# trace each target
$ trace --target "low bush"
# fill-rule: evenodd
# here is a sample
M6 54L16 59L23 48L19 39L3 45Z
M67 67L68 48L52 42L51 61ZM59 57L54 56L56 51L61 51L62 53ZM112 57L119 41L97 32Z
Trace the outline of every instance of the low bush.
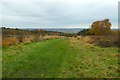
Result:
M120 43L118 35L111 35L107 36L86 36L82 37L81 41L92 44L94 44L98 46L107 47L112 47L110 46L116 47L114 46L119 47L120 47Z
M110 33L108 33L108 34L106 33L106 34L102 34L102 35L90 35L90 34L86 35L86 33L85 33L87 30L83 30L82 32L79 33L84 33L79 35L83 38L77 37L77 39L87 43L93 44L92 43L96 45L98 45L104 47L116 46L116 47L120 47L120 30L111 30ZM107 35L106 34L107 34Z
M2 40L2 46L5 47L18 43L19 43L18 39L15 37L4 37Z

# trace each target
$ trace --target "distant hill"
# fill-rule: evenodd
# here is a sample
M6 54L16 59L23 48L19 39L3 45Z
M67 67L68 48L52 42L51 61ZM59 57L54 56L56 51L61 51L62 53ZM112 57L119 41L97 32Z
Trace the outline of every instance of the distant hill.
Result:
M88 29L86 28L24 28L28 30L40 29L48 31L52 31L59 32L72 33L77 33L82 30L84 29ZM117 30L117 28L112 28L112 30ZM119 29L120 31L120 28Z
M48 31L52 31L59 32L72 33L77 33L85 28L38 28L36 29L40 29ZM28 30L34 30L36 28L25 28Z

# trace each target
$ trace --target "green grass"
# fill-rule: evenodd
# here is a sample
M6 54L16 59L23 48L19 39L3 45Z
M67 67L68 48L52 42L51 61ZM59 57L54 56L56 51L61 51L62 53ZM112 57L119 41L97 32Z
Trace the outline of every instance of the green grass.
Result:
M2 64L3 70L3 78L46 78L86 78L97 77L97 78L104 77L102 78L109 77L118 77L118 71L117 73L118 65L118 57L113 56L116 55L118 53L118 49L116 48L103 48L96 46L91 45L83 43L79 41L77 41L73 42L68 39L51 39L53 40L48 40L43 42L39 42L27 44L20 44L8 47L9 48L3 48L3 66Z

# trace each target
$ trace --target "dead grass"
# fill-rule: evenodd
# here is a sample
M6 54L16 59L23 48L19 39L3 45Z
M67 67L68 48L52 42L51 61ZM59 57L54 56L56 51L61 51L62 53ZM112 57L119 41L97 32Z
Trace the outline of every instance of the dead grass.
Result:
M70 46L72 47L79 48L80 45L76 45L79 44L80 44L80 40L76 39L78 38L72 37L69 39L70 44L71 42Z
M111 55L115 57L120 57L120 53L118 53L116 54Z
M120 45L120 43L118 35L110 35L106 36L78 36L77 39L83 42L96 45L104 47L111 47L111 46L115 47L115 46L119 47Z
M5 47L18 43L19 43L18 39L15 37L3 37L2 40L2 46Z
M84 36L86 37L81 37L81 41L92 44L93 42L94 44L94 41L91 36Z
M31 39L26 37L26 38L23 39L23 42L26 43L30 43L31 41Z
M33 35L29 35L31 36L27 36L23 38L22 39L22 43L28 43L32 42L41 41L52 39L65 38L63 36L51 35L42 36L40 35L41 36ZM11 45L13 45L21 42L19 40L17 37L16 35L16 37L12 37L4 36L3 38L2 36L2 41L0 42L0 46L7 47Z
M94 42L96 45L100 45L100 46L104 47L117 46L117 47L120 46L120 41L119 43L118 35L110 35L108 36L95 36L93 37L94 41Z
M55 39L60 38L60 36L54 35L47 35L43 37L44 40Z

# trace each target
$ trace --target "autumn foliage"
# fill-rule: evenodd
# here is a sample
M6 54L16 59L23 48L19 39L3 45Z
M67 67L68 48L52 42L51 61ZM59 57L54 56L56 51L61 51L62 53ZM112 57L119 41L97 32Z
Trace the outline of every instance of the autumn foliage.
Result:
M2 27L1 26L2 32L0 35L2 39L2 41L0 41L0 46L5 47L10 46L15 44L24 43L36 42L41 41L52 39L61 38L64 36L71 36L71 34L59 32L52 31L48 31L40 29L26 30L28 29L14 29Z
M91 26L91 29L89 29L89 34L94 35L109 35L111 31L111 28L110 28L112 24L111 23L109 20L110 19L104 19L104 20L93 22Z
M78 31L78 35L82 35L83 36L82 39L83 42L87 42L88 43L97 45L105 47L116 46L120 47L120 30L111 30L111 28L112 24L109 19L106 19L102 20L93 22L90 29L83 30L79 32Z

